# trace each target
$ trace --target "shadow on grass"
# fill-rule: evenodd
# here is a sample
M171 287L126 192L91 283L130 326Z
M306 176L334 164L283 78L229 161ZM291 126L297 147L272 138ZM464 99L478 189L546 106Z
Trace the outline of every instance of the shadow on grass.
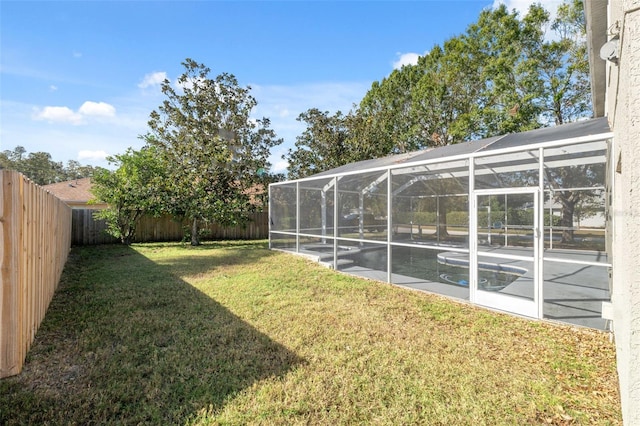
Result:
M260 380L282 376L304 360L235 315L226 308L176 276L173 264L158 265L130 248L118 246L99 246L73 249L60 285L30 352L23 372L18 376L0 381L0 424L82 424L97 423L140 424L169 424L184 423L203 409L218 410L230 398ZM270 255L268 251L256 250L244 259ZM197 258L195 269L206 269L207 259ZM221 256L227 262L244 258L235 254L228 256ZM218 257L208 262L219 262Z

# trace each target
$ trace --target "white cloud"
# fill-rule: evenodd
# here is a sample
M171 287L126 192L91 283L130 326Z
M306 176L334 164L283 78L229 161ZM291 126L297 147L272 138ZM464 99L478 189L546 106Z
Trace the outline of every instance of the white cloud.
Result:
M143 89L148 87L157 86L161 84L167 77L166 72L153 72L145 75L143 79L138 85L138 87Z
M283 118L289 116L290 114L288 109L286 108L281 108L279 114L279 116Z
M271 154L268 160L271 164L271 173L286 173L286 172L289 165L288 160L281 158L288 153L289 146L282 145L272 149Z
M274 159L272 159L272 163L271 172L274 173L285 173L289 165L288 161L281 159L276 160L278 161L274 161Z
M393 69L399 69L406 65L415 65L418 63L418 59L421 55L417 53L410 52L408 53L397 53L398 59L393 62Z
M142 99L138 96L126 102L120 99L117 105L124 105L113 118L82 117L76 113L78 118L83 120L82 125L70 125L69 120L65 123L52 125L44 117L34 122L34 111L45 112L44 108L25 103L7 101L0 99L0 115L3 119L0 129L0 150L11 149L19 145L24 146L28 153L42 151L50 153L54 161L78 160L83 164L112 168L104 158L105 153L111 154L123 153L129 146L138 149L145 144L138 136L146 132L149 108L136 104ZM49 108L44 115L51 117L57 112ZM68 108L65 114L73 116L74 112ZM88 151L82 154L82 162L79 158L79 150Z
M74 58L80 58L82 57L82 53L78 51L74 51L72 54Z
M78 152L77 160L81 162L85 161L96 162L104 161L109 154L102 150L91 151L89 150L82 150Z
M50 85L49 88L50 91L53 92L58 90L58 87L54 85Z
M40 110L36 109L34 113L34 119L39 120L45 120L51 123L69 123L75 125L82 124L83 120L82 115L71 110L70 108L62 106L47 106Z
M86 124L86 117L115 117L116 111L115 107L107 103L99 102L85 101L77 112L65 106L45 106L43 109L35 108L32 118L36 120L44 120L50 123L64 123L76 125Z
M78 103L79 108L43 106L36 108L29 104L17 105L0 102L3 116L8 124L2 126L2 149L9 149L21 144L30 152L49 151L57 161L76 159L82 163L109 167L104 158L107 154L123 153L129 146L138 149L145 143L138 136L148 131L147 123L150 111L162 101L160 94L150 90L141 95L137 89L128 96L116 98L112 105L117 106L117 110L109 108L105 102ZM252 87L251 93L259 102L251 116L256 119L266 117L272 121L270 126L285 143L272 149L270 160L273 172L285 172L288 163L280 157L294 146L296 138L305 130L305 125L296 120L299 114L313 107L333 114L339 110L346 114L354 105L359 103L371 85L370 81L357 82L331 82L290 85L261 85L251 82L245 83ZM26 122L22 119L31 114L37 121ZM47 121L65 125L51 126ZM116 116L103 116L110 111ZM86 151L79 155L79 149ZM103 115L95 115L102 110ZM68 124L83 124L72 126Z
M192 89L196 84L201 83L205 81L205 78L199 76L195 76L197 77L189 78L183 82L177 80L174 82L174 86L178 91L183 92L188 89Z
M85 101L79 109L78 113L86 116L90 116L111 117L115 116L116 110L112 105L103 102L99 102Z

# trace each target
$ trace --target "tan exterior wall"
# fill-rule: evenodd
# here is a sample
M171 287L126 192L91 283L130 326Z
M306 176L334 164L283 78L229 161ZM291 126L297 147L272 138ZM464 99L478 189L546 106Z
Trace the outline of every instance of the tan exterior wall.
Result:
M613 194L611 214L614 223L611 234L613 271L612 276L612 301L623 419L625 425L640 425L640 140L640 0L610 0L608 14L609 33L619 31L619 60L617 65L607 61L607 90L605 110L615 135L612 154L613 178Z

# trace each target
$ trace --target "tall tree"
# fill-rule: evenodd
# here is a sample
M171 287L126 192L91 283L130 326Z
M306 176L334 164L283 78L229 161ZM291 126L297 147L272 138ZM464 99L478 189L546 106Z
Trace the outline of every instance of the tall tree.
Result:
M536 82L531 75L536 72L536 64L530 57L544 41L544 28L548 21L549 14L539 5L532 5L525 17L520 17L516 11L508 12L507 7L501 4L498 8L483 11L477 22L469 26L462 38L464 45L463 51L472 59L464 63L472 72L461 70L464 76L476 79L480 84L475 95L475 111L471 126L467 129L471 139L476 139L509 133L525 131L540 127L538 119L541 112L537 102Z
M290 170L291 176L299 176L302 169L307 175L353 161L375 158L437 146L452 144L508 132L526 130L540 126L536 121L538 112L532 102L533 97L525 85L530 82L522 70L526 58L523 51L542 39L542 31L532 31L546 17L537 15L526 23L521 22L515 12L509 13L504 5L496 9L483 11L477 23L469 27L466 33L447 40L443 46L436 46L415 65L408 65L394 71L380 82L374 82L356 110L345 117L320 116L312 110L300 117L307 123L307 131L297 140L296 149L289 152Z
M74 160L69 160L66 168L62 162L53 161L51 155L46 152L27 153L26 149L22 146L18 146L12 150L7 150L0 152L0 169L11 169L20 172L39 185L46 185L51 183L87 177L91 177L98 168L91 166L85 166Z
M554 40L544 45L536 58L539 71L539 86L542 90L543 108L546 119L553 124L559 124L571 122L591 116L591 106L589 70L586 37L586 24L584 15L583 2L579 0L568 0L559 6L557 18L552 24L555 35Z
M59 181L63 175L63 167L62 163L53 161L50 154L45 152L36 152L34 153L29 153L27 157L22 162L22 172L37 184L41 185L45 185Z
M472 138L474 133L473 121L482 81L479 77L479 69L474 69L473 58L465 51L466 47L463 38L457 37L448 40L443 48L436 46L425 56L420 58L418 64L421 76L412 94L411 112L415 134L421 141L420 148L442 146L461 142Z
M354 161L348 141L348 119L339 111L332 116L327 111L323 112L315 108L313 108L300 114L297 120L306 123L307 127L303 133L296 138L295 149L289 149L288 154L289 167L288 171L291 178L300 178L345 164Z
M311 110L300 117L307 123L307 129L297 140L296 149L289 152L290 170L292 178L315 173L350 162L522 131L574 121L585 116L589 110L588 64L584 41L584 20L581 0L568 0L559 8L557 21L550 22L549 13L539 5L532 5L525 16L520 17L516 11L509 12L504 5L483 11L476 22L469 26L465 33L451 38L419 59L417 64L405 66L378 82L374 82L356 110L345 116L334 117ZM555 33L549 38L548 27ZM569 200L559 199L564 206Z
M556 125L572 122L591 116L591 104L589 72L586 38L586 26L582 0L568 0L558 7L557 17L551 27L555 34L552 40L543 44L532 56L538 71L538 79L539 97L545 124ZM604 180L604 168L600 165L587 164L546 170L547 180L554 189L560 186L569 190L554 192L555 199L561 206L562 243L571 243L574 239L573 229L576 211L580 207L588 210L593 206L602 203L598 192L576 189L601 185Z
M374 82L354 113L351 123L351 140L359 160L375 158L391 154L403 153L423 148L422 140L416 137L413 123L414 115L411 114L413 93L422 75L420 67L413 65L406 65L394 71L380 82Z
M0 153L0 168L6 169L19 170L23 157L26 152L25 148L21 146L17 146L12 150L5 150Z
M199 245L199 221L212 220L222 225L233 225L246 222L248 212L252 210L250 189L255 185L263 183L270 166L267 159L271 148L282 142L269 127L269 119L252 119L250 115L257 102L250 94L250 87L240 87L235 77L227 72L212 78L208 77L211 69L188 58L182 64L186 69L173 86L169 80L162 82L162 91L166 98L162 105L151 113L149 123L150 131L146 138L149 145L156 147L166 161L170 196L167 208L172 214L187 217L191 223L191 244Z

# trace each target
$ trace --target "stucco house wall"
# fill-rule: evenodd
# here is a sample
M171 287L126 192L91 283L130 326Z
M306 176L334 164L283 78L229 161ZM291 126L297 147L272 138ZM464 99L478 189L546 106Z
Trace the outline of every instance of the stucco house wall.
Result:
M640 166L640 0L585 0L585 6L588 30L594 106L595 114L607 116L614 134L610 160L612 180L609 234L613 268L611 278L614 334L615 338L623 420L625 425L640 425ZM618 52L607 60L601 58L600 48L606 41L612 41Z

